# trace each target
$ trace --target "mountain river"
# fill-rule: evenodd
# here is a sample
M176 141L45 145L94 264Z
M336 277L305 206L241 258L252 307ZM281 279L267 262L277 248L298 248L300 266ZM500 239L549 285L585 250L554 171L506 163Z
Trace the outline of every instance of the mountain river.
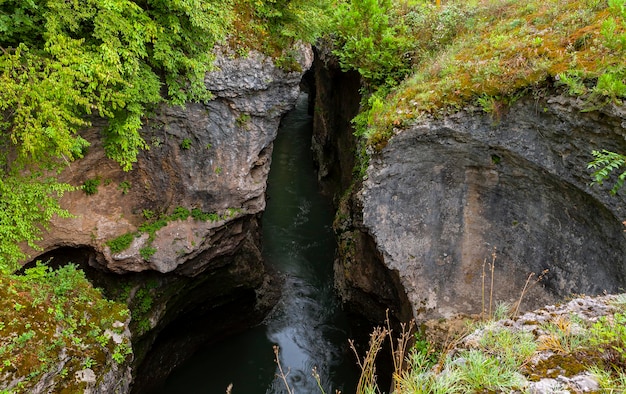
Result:
M262 223L263 229L263 253L266 261L284 276L282 296L276 308L263 324L213 345L202 348L171 374L157 393L201 393L214 394L225 393L228 385L232 384L232 394L277 394L288 393L274 360L273 345L279 345L280 361L292 394L313 394L322 392L312 374L314 367L321 378L321 386L326 394L334 394L338 389L344 394L354 393L358 377L357 362L348 345L350 334L348 323L334 290L332 266L336 246L331 226L334 213L329 200L319 193L311 151L312 118L307 112L307 95L302 93L295 108L283 118L275 143L267 193L268 199Z

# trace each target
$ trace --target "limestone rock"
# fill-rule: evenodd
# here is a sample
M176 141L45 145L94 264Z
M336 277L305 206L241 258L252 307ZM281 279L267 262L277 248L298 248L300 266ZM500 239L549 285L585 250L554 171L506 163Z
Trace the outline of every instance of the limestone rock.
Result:
M626 285L626 240L622 223L626 215L626 200L623 195L611 197L604 188L590 186L590 172L587 168L593 148L626 152L625 130L626 108L609 106L599 111L582 112L583 106L577 100L553 94L542 99L528 97L517 102L505 113L496 118L475 109L469 108L441 119L425 118L394 136L380 153L373 153L363 186L356 197L362 209L362 231L372 238L386 268L398 273L416 317L421 319L452 316L457 313L480 313L484 297L483 282L490 293L490 264L495 263L493 301L517 302L530 274L531 290L524 295L522 308L536 307L573 294L596 294L616 291ZM534 283L544 270L549 270L538 284Z
M259 323L276 302L278 294L277 275L264 265L260 250L260 216L264 209L267 177L271 162L272 146L282 115L295 105L303 72L312 65L311 47L299 46L300 71L285 71L274 65L270 58L254 52L244 59L223 53L217 57L215 70L206 74L205 83L215 98L207 102L187 104L183 107L161 106L147 119L141 133L150 148L140 153L132 171L124 172L119 165L106 157L102 139L103 121L96 119L83 136L92 144L84 158L73 163L61 174L60 180L79 186L88 180L99 180L96 193L89 195L80 191L65 194L61 202L75 217L70 219L54 219L40 244L44 251L30 251L32 258L62 264L70 261L82 265L102 287L111 287L119 293L121 286L126 286L133 320L128 328L133 330L134 365L124 368L112 367L105 376L97 376L97 386L88 386L91 393L129 392L131 383L137 393L154 385L204 341L221 337ZM202 220L192 217L169 220L156 230L140 231L141 226L161 216L169 216L178 210L192 211L203 216ZM125 234L133 234L129 248L112 252L109 242ZM186 338L175 338L171 335L157 342L158 336L169 323L186 334ZM188 326L195 319L203 322L202 329ZM87 371L79 377L92 381ZM151 357L146 357L149 348L154 350ZM132 305L144 303L134 311Z
M86 136L91 145L85 158L74 163L61 175L61 180L78 185L91 178L101 181L96 194L88 195L80 191L67 194L61 203L76 217L72 219L55 219L41 244L45 252L64 247L78 248L86 247L94 251L90 264L117 273L146 271L171 272L204 252L210 252L205 260L231 252L240 245L245 236L241 222L250 220L263 211L267 176L271 162L272 144L282 115L293 107L298 94L302 71L286 72L275 66L269 58L254 52L244 59L221 55L215 62L217 69L206 74L206 86L215 96L213 100L203 103L189 103L184 107L161 106L147 121L141 133L149 145L149 150L142 151L132 171L125 172L115 163L105 157L100 132L105 125L96 120L94 126ZM203 212L219 215L219 220L200 221L196 220L172 221L158 231L153 241L146 234L135 239L129 249L113 254L105 243L127 232L135 232L148 215L171 214L176 207L195 208ZM312 62L312 49L302 46L299 51L302 70L308 69ZM140 250L148 246L157 250L147 259L141 256ZM203 270L201 266L185 267L186 274L194 275ZM31 252L32 258L41 253Z

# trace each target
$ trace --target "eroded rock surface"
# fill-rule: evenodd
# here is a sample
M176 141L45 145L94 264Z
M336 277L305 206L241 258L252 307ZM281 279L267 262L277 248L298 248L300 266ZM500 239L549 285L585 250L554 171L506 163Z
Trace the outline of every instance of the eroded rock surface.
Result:
M356 197L362 209L362 231L372 238L385 266L398 274L417 319L447 317L459 313L480 313L485 290L489 294L491 277L489 265L495 260L493 299L512 303L518 300L529 274L535 273L533 281L545 270L549 270L541 282L525 295L523 308L538 307L574 293L594 294L617 291L626 284L626 241L623 231L625 200L623 195L611 197L604 188L589 186L590 178L587 167L593 148L626 152L626 108L609 106L599 111L582 112L583 104L573 99L555 95L542 99L528 98L518 101L506 112L495 117L476 109L468 109L442 119L426 119L394 136L381 152L372 156L366 179Z
M151 148L141 153L132 171L124 173L117 164L105 158L100 137L101 124L97 124L86 138L92 143L88 155L64 172L61 179L80 186L84 181L98 179L100 183L94 196L78 192L67 194L62 202L76 218L55 220L41 245L47 251L64 246L90 246L98 252L97 260L90 263L118 273L151 270L170 272L207 251L206 260L231 251L241 243L245 235L237 223L242 216L251 220L265 208L264 195L271 158L272 146L281 116L293 106L298 94L302 72L285 72L277 68L270 59L260 54L253 53L245 58L233 58L223 55L216 62L217 70L206 74L206 85L215 95L214 99L205 103L190 103L183 107L161 106L147 122L141 133ZM195 208L207 213L217 213L222 219L215 221L173 221L158 231L152 244L146 236L136 238L130 248L116 254L111 253L105 243L127 232L133 232L146 221L145 214L170 214L178 206L190 209ZM309 48L301 48L301 66L304 71L312 65L312 54ZM141 257L140 248L152 246L157 250L148 260ZM187 275L203 269L197 266L193 269L185 269Z

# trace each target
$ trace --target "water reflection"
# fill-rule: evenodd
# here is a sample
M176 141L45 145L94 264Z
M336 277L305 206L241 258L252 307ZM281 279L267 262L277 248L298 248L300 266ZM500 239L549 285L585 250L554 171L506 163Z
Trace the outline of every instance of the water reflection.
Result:
M280 348L280 361L287 376L287 380L294 393L321 393L311 371L315 367L319 373L324 391L329 394L338 389L345 394L353 393L358 378L355 360L348 348L347 322L333 289L332 268L335 246L331 227L333 212L328 200L320 195L313 168L310 146L311 130L311 119L307 112L307 96L301 95L296 108L283 119L274 147L272 168L269 176L267 208L263 218L263 253L267 262L284 274L283 294L276 308L263 325L226 340L215 346L204 348L170 376L160 393L224 393L228 384L233 383L232 394L278 394L287 393L284 382L276 376L278 372L273 360L272 345L277 344Z

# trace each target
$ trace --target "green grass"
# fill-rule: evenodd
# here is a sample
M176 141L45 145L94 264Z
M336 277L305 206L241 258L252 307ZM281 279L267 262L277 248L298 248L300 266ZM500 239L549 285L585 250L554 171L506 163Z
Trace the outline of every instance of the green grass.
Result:
M135 237L135 233L126 233L122 235L106 242L106 245L109 246L111 253L118 253L129 248L132 242Z
M240 213L242 209L230 208L220 214L214 212L208 213L196 208L190 210L178 205L170 215L158 215L153 211L144 209L142 213L146 221L139 226L136 232L129 232L110 240L105 243L110 249L111 253L118 253L129 248L134 238L141 236L142 233L148 234L148 245L144 247L140 250L140 254L145 260L149 260L157 250L151 246L156 236L156 232L173 221L182 221L186 220L190 217L194 220L215 222L228 219L234 217Z
M528 382L551 376L552 371L561 369L567 377L586 371L595 376L604 393L626 393L626 296L617 296L613 305L618 309L598 319L584 319L577 315L560 315L530 331L514 330L491 321L477 325L482 334L462 347L455 347L447 343L445 351L435 350L434 345L423 346L423 341L409 351L406 359L408 368L402 371L396 371L396 394L432 393L474 393L507 391L515 389L522 391ZM542 352L548 352L552 355L535 364L529 361Z

